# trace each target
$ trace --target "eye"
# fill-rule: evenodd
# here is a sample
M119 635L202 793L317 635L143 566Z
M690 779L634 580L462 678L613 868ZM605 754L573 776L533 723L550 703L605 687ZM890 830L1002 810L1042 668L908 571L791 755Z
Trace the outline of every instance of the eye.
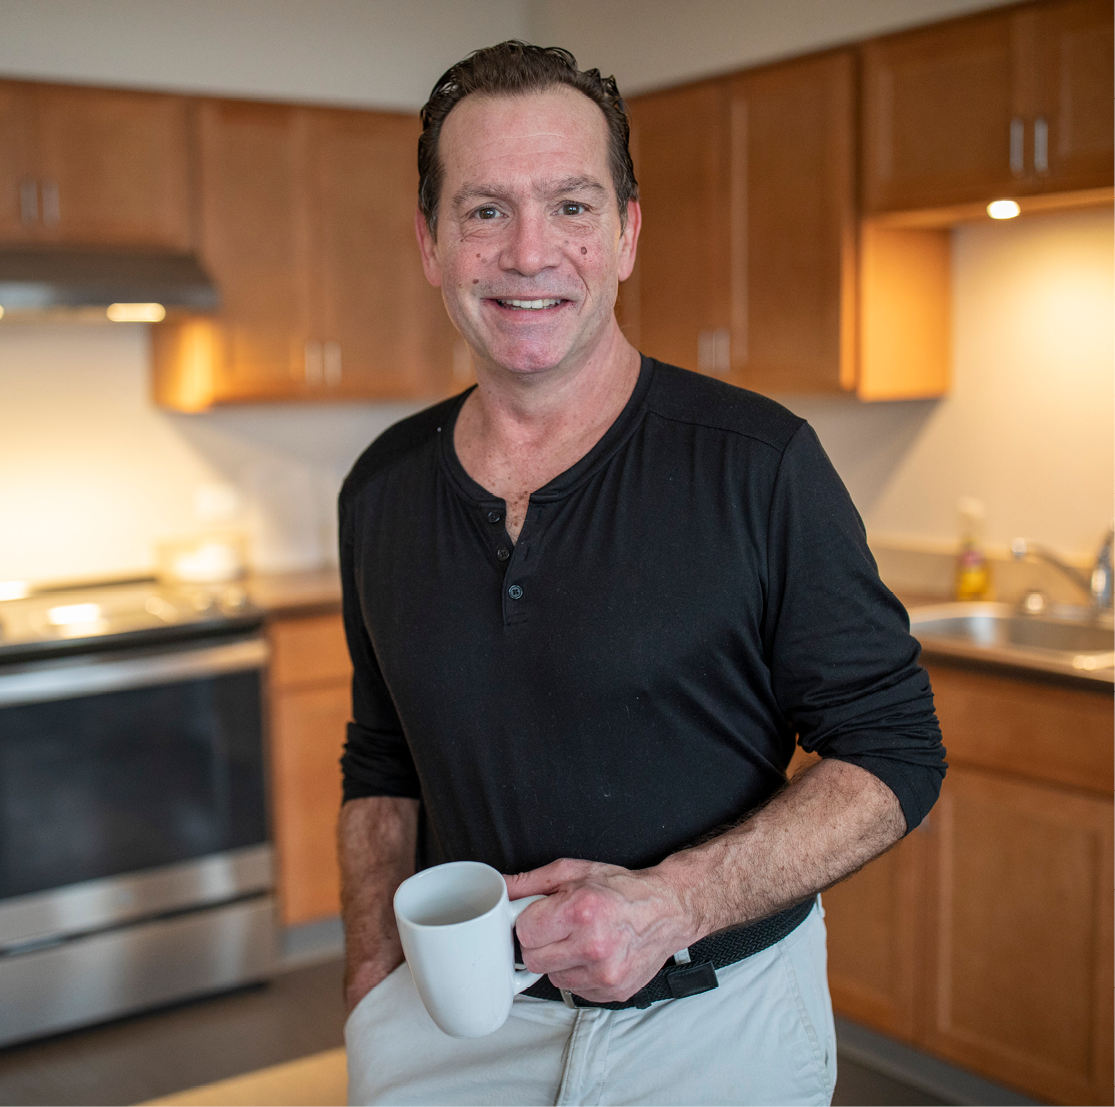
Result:
M494 207L490 206L486 206L476 210L475 216L482 220L491 220L498 217L499 211Z
M571 201L562 202L561 209L562 214L568 216L578 216L585 213L587 209L587 205L579 202Z

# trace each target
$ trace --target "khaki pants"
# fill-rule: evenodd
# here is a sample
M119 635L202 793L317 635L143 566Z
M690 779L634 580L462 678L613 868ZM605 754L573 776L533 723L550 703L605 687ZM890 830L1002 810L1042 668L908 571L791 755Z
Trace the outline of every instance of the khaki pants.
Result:
M519 996L505 1025L485 1038L465 1040L445 1036L426 1015L405 964L369 993L353 1012L345 1028L351 1104L494 1105L591 1104L628 1105L829 1104L837 1075L835 1039L826 975L825 930L819 905L794 932L772 947L717 972L720 987L700 995L657 1003L644 1010L569 1009L560 1003Z

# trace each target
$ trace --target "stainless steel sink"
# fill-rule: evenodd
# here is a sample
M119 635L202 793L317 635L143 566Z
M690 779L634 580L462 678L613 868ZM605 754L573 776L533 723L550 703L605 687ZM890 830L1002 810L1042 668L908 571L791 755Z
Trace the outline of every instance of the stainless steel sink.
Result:
M1008 604L980 602L976 603L953 603L911 609L911 630L926 652L995 661L1044 671L1060 672L1101 681L1115 682L1115 633L1110 613L1097 614L1086 608L1059 607L1039 615L1025 614Z

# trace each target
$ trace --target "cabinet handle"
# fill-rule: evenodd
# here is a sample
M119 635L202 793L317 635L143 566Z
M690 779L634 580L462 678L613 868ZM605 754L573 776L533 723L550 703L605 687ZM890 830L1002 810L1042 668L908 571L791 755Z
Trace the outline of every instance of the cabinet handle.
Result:
M1045 174L1049 171L1048 152L1048 124L1044 118L1037 118L1034 123L1034 147L1033 158L1035 171L1040 174Z
M718 375L729 375L731 366L730 345L730 331L727 327L708 330L701 330L698 335L698 369L702 372Z
M326 341L323 346L323 364L324 382L326 386L334 386L340 383L342 375L341 350L339 343L332 341Z
M36 182L30 178L21 182L19 187L21 222L25 225L31 225L38 221L38 199Z
M1013 118L1010 123L1010 151L1009 155L1011 172L1018 177L1024 173L1024 142L1025 128L1024 121L1020 118Z
M42 196L42 220L45 225L54 226L60 222L60 210L59 191L57 183L53 181L44 181L41 186Z
M314 341L306 341L304 349L304 377L306 385L313 387L319 386L322 382L323 374L323 353L321 343Z

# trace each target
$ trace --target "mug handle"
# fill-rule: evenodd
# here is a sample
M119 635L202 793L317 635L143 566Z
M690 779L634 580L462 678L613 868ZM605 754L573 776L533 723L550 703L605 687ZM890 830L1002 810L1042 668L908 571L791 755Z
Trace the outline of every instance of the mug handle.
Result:
M519 969L513 968L514 994L518 994L539 980L545 974L533 973L525 969ZM515 923L522 911L533 902L546 898L544 895L534 895L508 902L511 926L514 930Z

